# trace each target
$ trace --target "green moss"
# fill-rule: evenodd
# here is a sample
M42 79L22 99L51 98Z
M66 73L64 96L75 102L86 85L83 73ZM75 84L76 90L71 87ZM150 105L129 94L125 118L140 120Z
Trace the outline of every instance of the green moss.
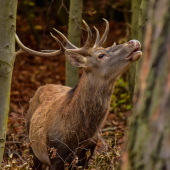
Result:
M129 92L128 83L123 80L123 78L120 78L116 83L115 88L113 94L111 98L111 108L110 106L111 110L109 111L116 113L121 112L125 112L131 109L131 105L130 96Z

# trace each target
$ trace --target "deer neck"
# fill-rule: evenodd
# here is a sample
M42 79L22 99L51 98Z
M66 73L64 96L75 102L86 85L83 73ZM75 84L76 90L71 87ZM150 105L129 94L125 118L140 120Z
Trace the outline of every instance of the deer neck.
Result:
M69 102L69 106L70 118L74 119L73 122L76 122L75 130L88 137L92 137L100 127L101 124L105 119L107 115L110 104L110 99L112 94L115 81L111 83L107 83L107 81L102 81L104 82L94 80L89 74L84 71L78 85L69 92L69 98L70 98Z

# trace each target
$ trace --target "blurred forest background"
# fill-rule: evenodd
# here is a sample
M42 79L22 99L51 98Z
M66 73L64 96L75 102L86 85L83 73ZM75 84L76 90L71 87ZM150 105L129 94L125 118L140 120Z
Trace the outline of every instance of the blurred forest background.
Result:
M29 145L27 138L27 134L25 124L25 116L29 105L29 101L33 96L35 92L39 87L48 83L65 85L65 57L61 55L54 58L43 58L32 56L28 54L22 54L16 57L13 73L12 82L10 108L7 133L7 139L2 166L5 169L9 169L12 167L20 166L20 169L29 169L31 162L31 157L28 152ZM61 32L67 37L68 31L69 7L69 0L18 0L17 17L17 22L16 31L23 44L29 48L36 50L54 50L59 49L58 44L50 37L50 31L62 41L60 36L53 32L53 28L55 28ZM102 128L101 134L101 138L98 143L95 153L90 163L89 169L114 169L120 159L120 155L125 138L124 135L127 129L127 118L131 115L132 97L135 80L135 68L139 67L135 65L118 80L111 100L110 113L105 123ZM132 0L84 0L83 5L82 18L87 22L91 29L95 39L95 31L93 28L94 25L99 31L101 35L105 29L105 24L102 19L103 18L107 19L110 25L108 37L103 47L111 46L115 42L118 44L124 43L137 37L136 33L138 29L137 23L132 23L132 9L136 10L137 22L138 20L139 9L140 5L132 6ZM77 25L81 31L81 47L86 42L87 33L83 25ZM139 34L139 39L142 40L143 36ZM20 48L16 44L16 50ZM140 4L141 0L135 2ZM81 75L81 68L79 71L79 75ZM148 11L146 7L144 12ZM146 6L149 4L141 4ZM144 30L139 30L140 33Z

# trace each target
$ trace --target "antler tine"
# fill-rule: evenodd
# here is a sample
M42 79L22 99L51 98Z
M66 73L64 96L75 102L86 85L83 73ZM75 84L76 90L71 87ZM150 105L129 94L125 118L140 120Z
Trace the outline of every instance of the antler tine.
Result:
M72 44L62 33L54 28L53 27L54 31L55 31L62 37L66 44L66 47L64 48L68 49L66 48L71 49L77 49L77 47Z
M103 18L103 19L106 23L106 28L104 33L102 37L97 45L98 46L102 46L105 41L106 40L109 29L109 24L107 20Z
M66 49L65 48L58 38L56 37L50 32L51 36L57 41L60 47L60 49L64 54L64 52Z
M98 30L94 25L94 28L96 32L96 38L95 43L93 47L94 49L96 47L100 40L100 35Z
M92 38L92 33L89 27L85 21L83 20L82 20L87 30L88 34L88 36L85 44L84 47L81 48L86 49L90 47L90 43Z
M30 54L33 55L44 57L53 57L64 53L63 50L65 49L61 48L61 49L54 52L49 53L45 53L32 50L23 45L19 39L17 35L18 34L15 35L16 39L17 42L20 47L20 49L17 53L16 51L16 55L21 54L19 53L24 53L25 52ZM59 45L62 45L60 43L62 42L60 42Z
M112 46L112 47L116 46L116 42L114 42Z

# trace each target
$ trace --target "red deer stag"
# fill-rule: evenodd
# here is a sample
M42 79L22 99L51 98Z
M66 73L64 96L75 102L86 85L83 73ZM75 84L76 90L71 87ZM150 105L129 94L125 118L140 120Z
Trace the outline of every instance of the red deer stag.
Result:
M140 50L140 43L136 40L132 40L124 44L118 45L114 44L113 46L107 48L103 48L102 45L105 41L109 30L109 23L104 19L106 22L106 29L100 40L99 31L94 27L96 31L96 38L94 46L90 48L90 42L92 38L92 34L90 29L87 24L83 21L88 32L87 40L85 44L82 48L78 48L69 42L67 38L60 32L54 29L62 38L66 44L65 46L54 36L51 34L53 38L57 41L60 46L60 50L48 53L34 51L24 46L16 35L16 40L20 47L20 49L16 54L24 52L37 56L48 57L54 57L64 53L68 61L74 66L83 68L83 72L78 84L73 88L57 85L48 84L39 88L32 99L31 98L29 109L27 115L27 125L29 136L29 141L32 142L31 149L33 151L34 159L34 165L33 169L42 169L42 164L49 166L51 170L57 170L72 169L76 169L77 166L87 169L90 157L85 155L87 151L93 154L97 140L97 134L102 123L107 116L114 85L119 76L129 68L132 63L140 58L142 54Z

